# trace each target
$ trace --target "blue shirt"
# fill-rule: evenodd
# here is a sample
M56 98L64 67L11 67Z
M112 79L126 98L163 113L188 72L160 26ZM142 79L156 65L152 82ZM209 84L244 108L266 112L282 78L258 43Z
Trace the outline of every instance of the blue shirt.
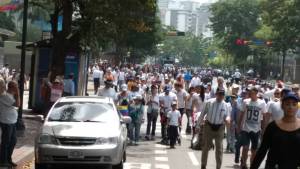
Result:
M192 80L192 76L189 72L184 75L184 80L187 81L191 81Z
M75 85L72 79L65 79L64 82L64 92L72 94L70 95L73 96L75 95Z

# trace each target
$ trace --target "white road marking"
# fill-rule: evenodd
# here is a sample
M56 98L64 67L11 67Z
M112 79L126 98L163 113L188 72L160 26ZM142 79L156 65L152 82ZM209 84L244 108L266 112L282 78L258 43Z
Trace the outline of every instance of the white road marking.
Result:
M126 163L128 162L124 163L124 169L134 169L138 168L143 169L151 169L151 164L147 163Z
M166 148L167 146L166 145L156 144L155 143L155 147L158 148Z
M163 150L155 150L155 154L167 154L167 151Z
M155 167L155 169L170 169L169 165L165 164L156 164Z
M156 162L157 161L164 162L168 162L168 157L155 157Z
M194 153L195 152L188 152L188 154L191 160L193 165L195 166L199 166L200 165Z

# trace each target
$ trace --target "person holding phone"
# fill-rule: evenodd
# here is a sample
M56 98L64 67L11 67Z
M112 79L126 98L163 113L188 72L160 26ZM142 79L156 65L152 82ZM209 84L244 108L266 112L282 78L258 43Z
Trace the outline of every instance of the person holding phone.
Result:
M6 85L4 80L0 78L0 124L2 131L1 143L0 154L0 165L6 167L16 167L17 165L12 161L12 157L13 151L17 141L16 132L16 126L18 115L17 109L14 107L19 107L20 105L19 89L18 88L17 82L13 81L8 82L7 89L6 91Z

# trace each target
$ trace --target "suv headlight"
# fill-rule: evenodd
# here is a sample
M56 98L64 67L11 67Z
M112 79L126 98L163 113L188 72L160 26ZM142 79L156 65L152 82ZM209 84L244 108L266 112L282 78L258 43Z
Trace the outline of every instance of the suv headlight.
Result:
M39 144L52 144L56 145L57 143L57 142L54 136L47 134L43 134L39 136L38 141Z
M106 138L102 137L100 138L98 138L95 144L100 145L117 145L118 143L118 137L110 137Z

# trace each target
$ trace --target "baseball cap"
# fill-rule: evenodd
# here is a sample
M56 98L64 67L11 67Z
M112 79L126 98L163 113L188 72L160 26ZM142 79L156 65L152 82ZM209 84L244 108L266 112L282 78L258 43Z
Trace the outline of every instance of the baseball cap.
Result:
M164 91L167 92L167 91L171 91L171 87L167 85L167 86L164 87Z
M172 106L175 105L177 105L177 103L178 102L174 101L172 102Z
M126 84L122 84L121 87L122 92L123 91L127 91L128 89L127 85Z
M290 92L286 94L282 100L283 101L284 101L288 99L292 99L298 102L300 101L298 96L293 92Z
M218 88L216 92L216 94L226 95L225 94L225 90L223 89Z
M132 98L135 100L141 100L142 98L142 96L140 95L136 95L136 96Z

